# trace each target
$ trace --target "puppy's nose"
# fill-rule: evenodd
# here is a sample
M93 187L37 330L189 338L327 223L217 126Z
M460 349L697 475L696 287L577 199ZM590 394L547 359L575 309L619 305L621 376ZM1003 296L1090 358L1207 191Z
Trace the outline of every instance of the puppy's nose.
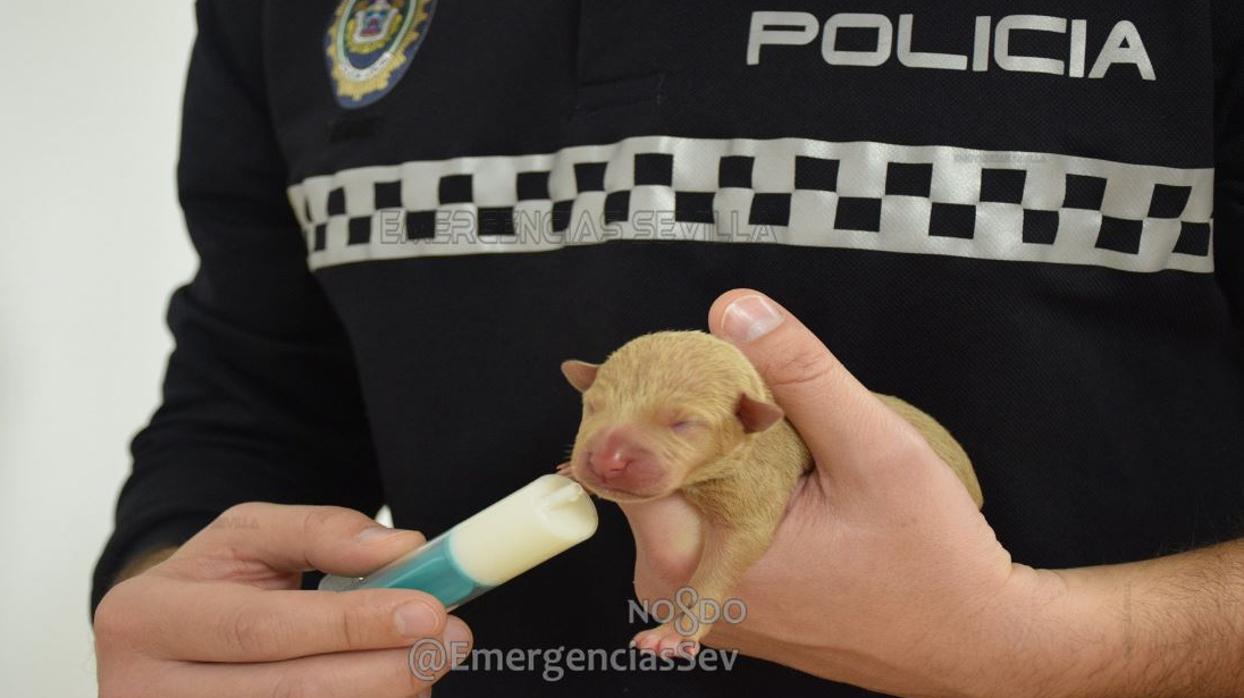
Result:
M617 452L608 454L592 453L592 472L596 473L596 477L605 480L611 480L626 472L626 468L634 459L625 453Z
M626 469L635 458L624 449L611 449L604 452L593 452L590 458L590 464L594 474L604 480L612 479L624 473Z
M630 465L646 454L646 450L636 444L635 436L624 428L614 428L602 434L595 448L591 449L589 457L589 465L596 476L605 481L614 480L625 474Z

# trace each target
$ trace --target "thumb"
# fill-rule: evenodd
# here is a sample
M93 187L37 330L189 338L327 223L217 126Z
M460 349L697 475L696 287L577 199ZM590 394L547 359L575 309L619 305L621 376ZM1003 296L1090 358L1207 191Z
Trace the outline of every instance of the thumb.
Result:
M808 328L773 300L755 290L735 289L720 296L710 309L709 324L714 334L736 345L753 364L773 393L776 401L809 447L820 469L842 475L870 466L899 439L895 439L897 416L855 378Z

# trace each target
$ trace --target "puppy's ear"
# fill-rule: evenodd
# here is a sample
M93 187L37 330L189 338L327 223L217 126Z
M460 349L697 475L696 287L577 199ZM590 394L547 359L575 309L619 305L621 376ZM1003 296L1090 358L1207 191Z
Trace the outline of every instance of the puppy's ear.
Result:
M577 360L566 360L561 365L562 373L573 387L581 393L589 389L595 380L600 365Z
M745 433L752 433L761 432L769 428L784 417L784 411L775 404L751 398L747 393L741 393L736 410L736 415L743 426Z

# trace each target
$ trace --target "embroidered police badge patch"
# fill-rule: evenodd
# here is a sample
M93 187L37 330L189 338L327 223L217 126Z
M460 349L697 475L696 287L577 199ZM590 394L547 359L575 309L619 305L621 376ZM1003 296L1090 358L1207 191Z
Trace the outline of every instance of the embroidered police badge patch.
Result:
M424 38L434 8L435 0L342 0L324 39L328 67L338 103L347 108L358 108L374 103L390 91L406 72L414 55Z

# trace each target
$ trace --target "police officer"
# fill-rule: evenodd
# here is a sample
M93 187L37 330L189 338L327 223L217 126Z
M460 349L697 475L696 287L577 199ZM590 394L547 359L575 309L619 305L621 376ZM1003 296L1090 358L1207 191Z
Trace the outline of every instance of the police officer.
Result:
M663 598L685 581L700 545L689 509L678 499L603 511L596 538L450 615L429 596L405 589L323 594L299 590L302 573L362 574L402 555L442 529L558 464L578 419L577 399L556 374L562 358L598 359L633 336L662 328L709 327L752 359L817 458L771 550L739 588L747 619L718 625L706 644L743 652L735 664L568 667L553 681L535 665L472 665L437 685L437 694L752 695L1224 696L1244 694L1244 382L1240 224L1244 223L1244 61L1240 4L1222 1L1044 2L1007 15L988 2L773 6L760 2L485 2L478 0L199 0L178 173L182 205L202 266L169 305L175 340L161 408L133 442L134 469L119 499L116 528L96 570L94 601L101 693L106 696L376 696L418 694L449 672L448 661L413 672L412 645L515 651L617 649L634 633L627 598ZM864 388L900 395L942 420L972 454L987 501L980 515L930 450ZM379 528L370 517L387 502L398 528Z

